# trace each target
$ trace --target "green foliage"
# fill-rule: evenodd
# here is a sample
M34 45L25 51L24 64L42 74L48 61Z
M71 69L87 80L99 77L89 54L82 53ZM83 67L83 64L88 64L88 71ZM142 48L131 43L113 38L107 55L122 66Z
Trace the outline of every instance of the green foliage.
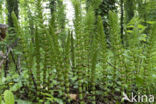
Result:
M8 57L9 63L4 65L0 71L0 95L1 93L0 103L13 104L16 102L20 104L37 104L41 103L50 104L73 104L77 103L84 104L120 104L121 102L123 92L129 96L132 92L144 94L155 94L156 91L155 86L156 75L155 71L156 67L156 48L155 43L156 25L152 18L146 18L138 17L141 13L136 5L143 5L144 3L140 1L135 2L129 1L125 1L125 3L129 8L125 6L124 13L125 22L124 24L119 20L120 15L118 11L108 11L111 10L118 10L115 5L121 2L106 0L91 0L87 2L87 9L83 10L84 0L72 0L75 14L73 30L65 26L68 24L66 19L65 6L62 0L46 0L51 2L55 2L55 5L49 4L56 8L51 8L51 14L45 13L44 0L21 0L19 3L20 10L19 19L13 11L12 14L12 21L14 24L14 36L10 38L11 33L8 34L9 36L4 43L6 43L8 49L9 47L10 52L4 51ZM124 29L124 41L127 43L122 45L120 28L121 30L121 23ZM14 40L18 40L15 46L8 40L12 38ZM6 66L9 69L6 78L4 75L4 70ZM146 9L149 9L151 4L148 1ZM135 14L134 11L135 9L139 14ZM131 6L128 4L136 4ZM134 14L135 17L130 17ZM4 98L2 94L4 91ZM131 7L134 10L130 10Z
M2 104L2 97L0 95L0 104Z
M99 6L98 7L95 12L96 16L100 15L103 21L104 31L107 37L106 37L108 41L109 39L109 31L110 29L108 21L109 17L108 13L109 15L109 11L116 11L118 7L117 6L116 4L119 4L117 0L101 0L101 2Z
M18 1L19 0L6 0L7 2L8 18L8 23L10 27L11 27L15 26L12 24L14 24L12 19L12 15L11 15L13 11L18 19L19 14Z
M134 15L134 11L136 7L135 2L131 0L132 1L128 0L124 0L125 8L126 6L125 11L126 17L125 22L127 23L132 19Z
M88 7L91 6L95 9L97 9L101 3L103 1L101 0L86 0L87 2Z
M14 104L15 103L14 100L14 96L12 92L8 90L7 89L4 93L4 98L5 104Z

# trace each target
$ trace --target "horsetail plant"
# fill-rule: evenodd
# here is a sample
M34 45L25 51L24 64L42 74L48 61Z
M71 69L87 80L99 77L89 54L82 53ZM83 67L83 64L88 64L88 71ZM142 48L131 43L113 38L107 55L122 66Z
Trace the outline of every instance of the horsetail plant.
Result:
M156 31L155 27L156 29L156 24L154 24L153 23L152 28L150 31L149 35L147 37L147 44L145 45L145 49L144 54L146 57L144 60L144 68L143 73L144 85L143 90L145 94L148 93L150 94L150 92L148 88L145 86L150 86L148 85L149 79L148 78L152 72L153 66L151 63L152 63L152 56L154 56L154 53L153 55L155 48L154 41L156 38L155 33L156 35Z
M69 94L70 89L69 76L70 72L69 74L70 70L70 55L69 57L70 53L70 40L71 34L69 30L68 33L68 34L65 46L64 53L63 51L64 55L64 67L63 71L64 75L64 79L65 91L64 90L65 94L64 97L65 95L65 101L67 97L67 102L70 103Z
M16 67L17 70L15 71L17 71L19 75L21 75L21 71L23 71L25 67L27 70L28 68L28 72L32 69L29 69L31 67L27 66L31 63L29 60L29 48L26 48L29 46L29 42L27 36L25 39L24 36L26 34L22 34L23 32L22 28L21 27L19 22L18 21L16 16L14 12L12 12L12 16L15 30L16 34L17 32L17 37L18 37L20 38L16 40L18 40L18 44L20 44L19 47L18 51L22 53L18 55L18 57L19 61L24 60L26 60L26 63L19 63L24 66L22 68L19 64L17 68ZM32 72L30 76L29 74L29 78L33 79L34 81L33 75L32 77ZM24 82L22 80L22 85L25 86ZM25 93L31 94L29 93L31 92L27 92L25 89ZM24 54L22 58L21 57L22 54ZM22 51L19 49L24 49Z
M99 41L100 53L99 51L100 56L103 56L101 58L102 66L103 72L102 70L103 74L103 79L104 83L105 83L107 76L107 45L106 40L107 42L106 37L106 36L104 32L103 23L101 16L98 16L98 20L96 21L98 21L97 25L97 29L98 39L97 40Z
M44 54L44 63L43 78L43 85L45 89L46 87L46 85L49 89L50 87L50 85L49 85L47 86L48 80L49 81L51 81L46 79L48 78L47 75L48 77L47 73L48 71L49 75L49 79L51 76L51 74L50 74L52 70L52 68L53 62L51 58L52 58L52 50L53 52L52 47L51 43L53 42L51 42L52 40L49 33L47 29L45 27L45 34L44 45L45 43L44 49L45 53Z
M120 74L119 72L119 68L121 68L121 67L117 65L121 65L120 59L121 57L120 58L121 54L121 43L120 32L118 20L117 14L111 11L109 13L109 23L111 30L110 28L111 40L111 46L114 56L114 62L113 62L115 67L118 69L115 69L114 67L114 75L113 75L115 80L116 78L117 80L117 76L115 75Z
M84 40L85 44L84 46L84 50L85 54L84 52L86 62L85 62L87 67L86 72L88 74L84 75L87 77L85 78L89 78L89 76L91 72L89 69L90 69L90 67L91 59L88 57L93 57L91 56L92 54L92 50L93 40L95 33L95 19L96 21L95 16L94 10L92 6L90 6L87 12L84 23L85 26L83 27L85 27L84 32L85 36L84 34Z
M74 22L76 42L74 43L77 45L75 49L76 66L76 68L75 69L78 75L78 84L79 96L80 104L84 104L84 100L83 89L82 84L84 83L82 82L83 78L82 79L83 71L84 67L83 66L84 62L83 64L84 59L83 61L84 57L83 55L84 45L84 39L83 39L84 37L82 31L82 19L81 8L81 4L80 0L74 0L73 3L75 11L75 18Z
M90 85L92 85L91 90L92 97L91 101L92 99L92 104L96 104L96 86L95 88L96 84L96 75L95 77L96 70L97 56L98 49L96 49L97 45L96 35L94 35L93 38L93 45L92 46L93 50L92 48L93 52L92 50L93 55L92 56L92 60L91 73L91 80L92 84Z
M113 54L113 80L114 84L113 82L114 93L117 92L121 91L119 90L123 91L124 90L122 84L123 82L124 84L124 65L123 50L122 41L121 43L120 29L119 25L118 18L117 14L111 11L109 11L109 23L110 27L111 47Z
M55 30L53 22L50 22L53 24L50 24L50 31L51 35L53 38L52 39L53 43L53 47L54 51L53 49L54 55L53 59L54 57L54 62L57 74L57 78L56 78L58 82L57 84L57 88L60 92L60 95L58 96L62 96L64 92L63 91L64 87L63 89L64 85L63 80L63 75L62 71L63 67L63 63L62 60L63 62L62 54L62 50L60 50L61 47L59 43L59 39L57 33L56 35Z
M35 51L36 65L36 79L37 89L37 93L38 91L37 95L40 95L40 88L41 80L40 76L41 72L40 64L41 60L40 53L41 55L40 50L40 42L39 38L40 40L38 32L38 27L36 27L35 36Z
M140 73L141 67L142 66L141 63L142 59L140 57L142 54L142 50L141 46L142 47L140 43L139 36L141 35L139 31L139 27L138 27L141 21L137 18L133 18L130 22L130 23L132 22L133 29L131 33L130 32L129 41L129 47L130 53L129 53L131 57L131 69L132 67L131 74L133 76L129 77L132 78L129 80L131 80L130 82L135 84L132 86L131 87L132 89L130 90L135 90L138 85L137 84L137 79ZM137 55L141 54L140 55L140 56ZM137 21L134 20L136 19ZM136 90L135 93L137 92Z

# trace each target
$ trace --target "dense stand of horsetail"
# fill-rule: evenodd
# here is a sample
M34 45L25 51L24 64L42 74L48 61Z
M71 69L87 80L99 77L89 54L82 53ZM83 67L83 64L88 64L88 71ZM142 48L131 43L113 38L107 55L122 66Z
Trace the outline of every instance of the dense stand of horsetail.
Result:
M156 92L156 20L156 2L152 0L85 0L0 0L0 104L151 104L155 102Z

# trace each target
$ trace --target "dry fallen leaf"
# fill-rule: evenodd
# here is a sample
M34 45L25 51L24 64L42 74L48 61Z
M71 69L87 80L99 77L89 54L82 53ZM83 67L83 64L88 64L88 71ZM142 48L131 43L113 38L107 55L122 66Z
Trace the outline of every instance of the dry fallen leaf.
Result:
M69 94L69 97L73 100L77 100L77 94Z

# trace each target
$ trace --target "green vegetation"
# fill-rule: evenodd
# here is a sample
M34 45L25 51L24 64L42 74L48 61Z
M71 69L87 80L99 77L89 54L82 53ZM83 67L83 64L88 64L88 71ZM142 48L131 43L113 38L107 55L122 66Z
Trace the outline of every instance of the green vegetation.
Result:
M123 99L124 93L131 99L132 92L135 95L152 95L156 97L156 20L155 6L156 2L153 0L100 0L71 0L74 9L73 30L66 25L70 22L66 17L65 6L62 0L0 0L0 23L7 24L9 25L7 36L3 41L0 41L0 104L82 104L127 104L131 103ZM153 104L145 100L145 102L132 102L132 104ZM46 7L42 5L47 3ZM45 10L49 10L49 12L45 12Z

